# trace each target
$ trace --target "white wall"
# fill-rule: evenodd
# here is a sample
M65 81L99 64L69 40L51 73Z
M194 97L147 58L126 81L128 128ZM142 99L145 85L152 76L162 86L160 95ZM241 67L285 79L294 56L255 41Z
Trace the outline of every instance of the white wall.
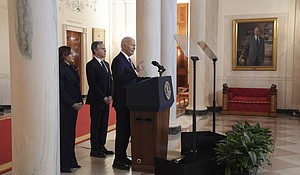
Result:
M9 45L8 24L8 15L7 0L0 0L0 19L1 23L0 28L1 39L0 50L0 105L11 105L11 100L10 79L10 68L9 49Z
M278 89L278 109L286 109L293 108L292 100L292 94L297 92L292 92L293 83L293 56L294 26L295 0L254 0L250 1L240 0L219 0L219 20L218 24L219 28L218 33L219 36L218 53L219 58L218 63L218 103L221 104L222 96L222 84L227 82L229 86L242 87L270 87L273 83L277 85ZM264 18L269 18L274 17L278 18L278 36L277 59L277 71L232 71L232 20L235 19Z
M190 0L177 0L177 3L190 3Z

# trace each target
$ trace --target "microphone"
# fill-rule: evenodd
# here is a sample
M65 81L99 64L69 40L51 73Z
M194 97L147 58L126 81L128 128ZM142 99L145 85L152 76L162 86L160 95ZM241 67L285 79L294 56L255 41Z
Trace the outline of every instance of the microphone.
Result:
M164 66L160 65L157 61L152 61L152 63L151 61L152 65L156 66L158 69L159 74L160 72L160 77L162 74L166 69L165 70Z
M164 66L160 65L157 61L153 61L150 63L153 63L151 64L157 67L158 67L159 71L160 70L164 69Z
M161 67L161 66L157 61L153 61L150 63L153 63L151 64L159 68L158 69L162 68Z

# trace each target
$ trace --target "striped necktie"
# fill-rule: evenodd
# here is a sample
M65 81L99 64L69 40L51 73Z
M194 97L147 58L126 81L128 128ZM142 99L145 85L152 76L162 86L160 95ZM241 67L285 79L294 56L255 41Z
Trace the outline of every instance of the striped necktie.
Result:
M138 74L138 72L137 72L135 67L130 58L128 58L128 60L131 65L133 69L136 74L137 76Z
M106 73L108 73L108 70L104 62L105 61L102 61L100 62L102 67L105 69Z
M128 58L128 60L134 70L135 70L135 67L130 58Z

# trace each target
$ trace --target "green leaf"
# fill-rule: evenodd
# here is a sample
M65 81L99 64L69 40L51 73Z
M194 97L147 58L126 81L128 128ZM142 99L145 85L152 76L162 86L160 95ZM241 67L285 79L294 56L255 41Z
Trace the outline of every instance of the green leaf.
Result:
M250 151L249 150L248 154L250 158L254 165L255 164L257 163L257 157L255 153L256 152Z
M231 169L228 167L226 167L225 171L225 175L231 175Z

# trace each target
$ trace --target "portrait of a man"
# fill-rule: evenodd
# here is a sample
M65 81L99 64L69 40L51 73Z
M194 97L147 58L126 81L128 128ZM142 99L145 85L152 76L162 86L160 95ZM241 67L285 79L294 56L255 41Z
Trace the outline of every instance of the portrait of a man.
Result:
M267 18L265 19L258 19L236 20L233 21L233 70L276 70L277 46L277 19L272 19Z
M261 35L261 31L260 27L256 26L254 29L254 35L252 35L248 37L244 46L242 49L241 56L240 54L239 61L239 65L252 66L260 66L264 62L265 52L265 46L264 39Z

